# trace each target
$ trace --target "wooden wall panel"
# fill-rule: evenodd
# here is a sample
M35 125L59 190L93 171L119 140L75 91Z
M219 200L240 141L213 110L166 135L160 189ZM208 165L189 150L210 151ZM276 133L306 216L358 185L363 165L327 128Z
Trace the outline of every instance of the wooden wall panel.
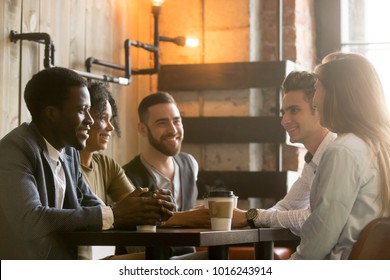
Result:
M113 48L113 36L115 23L112 16L113 12L112 6L115 1L113 0L104 1L96 0L90 0L86 2L86 31L85 35L86 57L92 57L111 62L113 62L113 54L115 50ZM110 68L95 66L92 67L94 73L103 73L108 75L112 75L112 71Z
M86 9L86 0L71 0L69 10L71 18L72 17L70 22L68 22L70 31L69 40L69 49L68 66L72 69L83 71L85 70L84 63L85 65L86 52L85 54L86 44L86 33L85 35L86 30L85 26L86 22L86 17L85 13Z
M69 67L69 58L70 36L70 27L73 23L73 17L77 17L77 14L71 15L70 12L71 1L53 0L40 0L40 32L44 32L49 34L54 43L56 51L55 52L55 66ZM41 44L41 50L40 54L43 55L43 50L44 46Z
M19 82L19 45L10 42L9 35L11 30L20 30L21 14L21 8L22 0L16 1L3 1L0 7L0 30L2 30L2 40L0 40L0 61L2 64L0 68L0 138L2 137L19 124Z
M3 36L0 42L0 60L2 64L0 68L0 138L22 122L31 120L23 98L24 87L34 74L43 69L44 45L26 40L11 43L9 39L10 30L14 30L20 33L43 32L50 35L55 47L55 56L54 65L65 67L85 72L85 60L91 56L124 65L124 53L123 42L128 38L147 43L152 43L151 12L151 5L149 1L141 0L11 0L5 0L0 3L0 26L3 31ZM132 83L128 86L122 86L114 84L109 85L119 105L122 137L118 140L113 141L109 153L122 164L128 161L139 152L136 109L140 98L150 93L151 82L151 75L133 77ZM134 66L144 68L150 67L150 53L133 49L131 56ZM93 72L111 75L115 70L94 65ZM118 76L124 74L117 72Z
M137 96L136 91L133 91L134 85L134 81L128 86L111 86L114 97L117 103L122 136L117 138L114 133L112 152L119 163L123 165L130 159L131 155L138 153L137 142L138 136L137 138L136 122L132 121L137 103ZM134 21L133 13L137 14L138 9L137 2L124 0L117 0L115 3L113 15L115 19L115 23L113 35L113 47L115 50L113 54L113 61L119 64L124 65L125 54L123 45L125 40L134 36L132 29L135 29L137 25ZM113 71L119 76L123 76L125 72L121 71ZM135 54L132 53L132 58L135 58ZM130 22L135 23L130 25ZM135 82L137 79L133 79Z
M116 99L118 103L118 107L122 131L122 138L115 138L114 154L119 163L123 165L133 158L140 151L142 144L142 138L138 137L137 124L138 120L137 111L138 104L142 98L151 92L153 76L147 75L137 75L132 77L132 81L130 85L126 87L120 87L117 91ZM121 42L120 50L123 50L123 44L126 39L138 40L144 43L152 43L152 33L151 6L150 1L134 1L122 0L121 8L123 6L122 16L124 11L127 11L126 17L120 19L123 21L117 21L118 25L114 27L115 42ZM144 50L132 47L131 50L131 62L133 68L151 68L151 57L150 53ZM124 54L123 52L118 61L124 61ZM118 20L118 16L114 17Z
M41 53L41 46L34 42L24 40L19 42L16 44L21 44L22 47L20 57L20 95L20 110L19 115L20 119L20 123L27 122L31 122L31 117L28 111L24 101L23 95L26 83L28 82L33 75L43 68L43 56L39 53ZM39 24L40 18L40 1L29 1L23 0L22 21L22 27L19 31L20 33L41 32Z
M116 44L113 39L113 35L115 32L116 22L113 16L115 12L114 8L115 6L115 0L100 1L100 0L86 1L85 25L86 29L85 36L85 59L92 57L117 64L121 64L120 61L114 61L114 53L120 51L114 47ZM114 70L106 67L102 67L95 65L92 68L92 72L105 74L110 76L114 75ZM113 148L114 142L111 141L106 153L113 156ZM113 84L109 86L113 94L117 86Z

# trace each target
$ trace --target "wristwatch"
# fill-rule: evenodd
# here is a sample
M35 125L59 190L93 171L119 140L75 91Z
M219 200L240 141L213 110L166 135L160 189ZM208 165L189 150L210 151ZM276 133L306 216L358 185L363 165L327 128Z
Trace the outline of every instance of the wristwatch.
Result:
M256 228L254 221L257 217L258 216L258 212L256 208L252 208L250 209L245 213L246 217L248 223L251 228Z

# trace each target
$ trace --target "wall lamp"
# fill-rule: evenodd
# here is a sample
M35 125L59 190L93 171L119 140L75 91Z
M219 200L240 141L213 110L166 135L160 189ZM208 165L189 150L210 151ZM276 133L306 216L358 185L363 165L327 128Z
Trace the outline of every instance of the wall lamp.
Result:
M159 59L160 55L159 42L168 42L173 43L179 46L197 47L199 43L197 39L192 39L181 36L172 38L159 35L159 17L161 9L161 6L165 0L151 0L152 4L152 12L154 20L154 40L153 44L145 44L141 42L128 39L126 39L124 43L125 55L125 61L124 65L117 64L92 57L86 58L85 65L87 72L77 70L73 70L80 75L89 79L99 80L126 85L130 84L133 75L150 75L158 73L160 66ZM54 67L54 56L55 48L49 34L45 33L18 33L12 30L10 33L10 40L15 43L19 40L27 40L37 42L45 45L44 58L44 68ZM140 48L153 53L153 67L144 69L131 69L130 50L131 46ZM120 70L125 72L124 77L117 77L91 73L92 66L94 64L113 69Z
M121 78L119 83L126 85L131 83L132 75L150 75L158 73L160 66L159 57L160 59L160 42L168 42L173 43L179 46L197 47L199 43L197 39L186 38L182 36L172 38L159 35L159 17L161 9L161 6L165 0L151 0L152 4L152 11L154 22L154 37L153 44L145 44L135 40L126 39L124 43L125 55L125 64L121 65L115 64L92 57L90 57L86 60L85 64L87 72L91 72L92 65L94 64L115 69L125 71L125 77ZM153 53L153 67L144 69L131 69L130 50L131 46L143 49L149 52Z

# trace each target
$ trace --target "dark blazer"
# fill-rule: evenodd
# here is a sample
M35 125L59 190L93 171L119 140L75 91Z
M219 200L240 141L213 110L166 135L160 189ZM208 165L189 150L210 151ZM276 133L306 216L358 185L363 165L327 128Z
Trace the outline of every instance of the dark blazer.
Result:
M54 176L49 163L49 157L44 139L34 124L25 123L8 133L0 142L0 259L73 259L77 257L77 248L64 245L62 241L52 233L60 231L95 230L102 230L102 219L101 204L92 193L81 176L79 154L74 148L66 148L62 162L66 179L66 191L63 209L54 208L55 198Z

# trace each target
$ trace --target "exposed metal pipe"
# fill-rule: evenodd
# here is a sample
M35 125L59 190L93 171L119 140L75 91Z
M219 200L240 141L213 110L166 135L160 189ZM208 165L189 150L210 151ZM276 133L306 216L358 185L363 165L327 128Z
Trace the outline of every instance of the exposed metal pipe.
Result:
M114 77L106 75L100 75L81 71L72 69L74 71L80 75L88 79L100 80L102 81L120 84L121 85L126 85L130 84L130 80L126 78L120 77Z
M160 41L159 34L159 17L161 9L161 7L159 6L152 6L152 12L154 20L154 47L155 49L153 53L154 53L154 67L157 71L158 72L160 68L159 59L160 54L159 45Z
M161 39L161 41L172 42L178 44L175 40L167 37L161 37L160 38L158 28L159 30L158 19L161 7L157 6L153 6L152 10L154 21L154 45L147 44L137 41L126 39L124 43L125 55L125 65L120 65L101 60L91 57L87 59L85 64L88 72L91 72L92 65L95 64L119 70L125 71L125 78L131 81L131 75L149 75L158 73L160 68L159 57L159 43ZM153 53L153 68L139 69L131 69L130 50L131 46L137 47Z
M40 43L45 44L44 57L44 67L46 68L55 67L54 60L54 56L55 48L53 43L49 34L45 33L18 33L11 29L10 36L10 40L15 43L19 40L26 40ZM77 70L73 70L80 75L86 78L99 80L116 83L123 85L128 85L130 82L129 78L113 77L105 75L98 75L85 72Z
M100 65L103 66L108 67L110 68L124 71L125 70L125 66L120 65L116 64L106 61L98 59L91 57L90 57L85 61L85 65L87 72L90 72L91 70L92 64Z
M279 61L283 60L283 0L277 0L277 15L278 27L277 34L278 32L277 51L277 57ZM282 171L283 168L282 145L277 145L276 148L275 162L277 171ZM282 93L280 88L278 88L276 93L275 106L276 111L275 114L276 116L280 116L280 109L281 103Z
M165 42L171 42L179 46L185 46L186 44L186 38L184 36L180 36L172 38L170 37L160 36L159 39L160 41Z
M49 34L45 33L18 33L11 29L10 36L10 40L15 43L19 40L26 40L40 43L45 45L44 56L44 67L46 68L55 67L54 61L54 57L55 47L53 43ZM116 83L123 85L127 85L131 82L129 78L116 77L112 77L107 75L98 75L90 73L77 70L73 70L80 75L86 78Z
M148 74L149 75L158 73L158 72L160 68L159 57L159 44L155 45L140 43L142 42L131 40L129 40L127 48L128 47L133 46L139 48L141 48L145 50L153 53L153 62L154 60L153 68L139 69L131 69L131 74L134 75L144 75ZM130 54L130 49L128 50ZM130 60L130 56L129 54L129 58Z
M147 44L137 41L126 39L124 43L125 53L125 65L117 64L92 57L87 58L85 62L86 72L75 70L74 71L85 78L99 80L126 85L130 84L132 75L149 75L158 73L160 68L159 57L159 45L160 41L171 42L181 46L185 46L185 37L180 37L172 38L159 36L159 25L158 20L161 7L153 5L152 10L154 21L154 44ZM19 40L27 40L45 44L44 61L44 68L55 67L54 58L55 47L48 33L23 33L19 34L15 31L11 31L10 36L11 41L15 43ZM131 46L137 47L153 53L153 68L139 69L131 69L130 50ZM110 68L123 71L125 72L125 77L114 77L106 75L94 74L91 73L92 65L94 64Z
M277 9L279 10L277 11L278 15L277 17L278 19L278 59L279 61L283 60L283 0L278 0Z
M15 32L17 31L11 30L10 34L10 38L11 42L15 43L19 40L27 40L37 42L45 45L44 54L44 67L47 68L54 66L54 56L55 48L50 36L48 33L19 33Z
M160 67L159 60L159 56L158 49L156 46L149 44L145 44L141 42L128 39L126 39L124 44L125 52L125 65L121 65L90 57L86 60L85 64L87 72L91 72L92 65L94 64L111 68L119 70L125 71L125 78L131 80L131 75L149 75L154 74L158 72ZM139 69L131 69L130 50L131 46L137 47L153 53L154 57L154 63L153 68Z
M85 78L98 80L126 85L130 84L131 80L131 75L137 75L154 74L158 72L159 68L159 56L158 47L149 44L145 44L140 42L127 39L124 44L125 50L125 66L90 57L86 60L85 65L87 72L72 69ZM26 40L45 44L44 59L44 67L47 68L54 67L54 56L55 48L53 43L49 34L45 33L22 33L18 34L15 30L10 31L10 40L15 43L19 40ZM130 50L130 46L141 48L154 54L154 67L145 69L131 69ZM106 75L94 74L90 73L93 64L99 65L118 70L125 71L125 77L114 77Z

